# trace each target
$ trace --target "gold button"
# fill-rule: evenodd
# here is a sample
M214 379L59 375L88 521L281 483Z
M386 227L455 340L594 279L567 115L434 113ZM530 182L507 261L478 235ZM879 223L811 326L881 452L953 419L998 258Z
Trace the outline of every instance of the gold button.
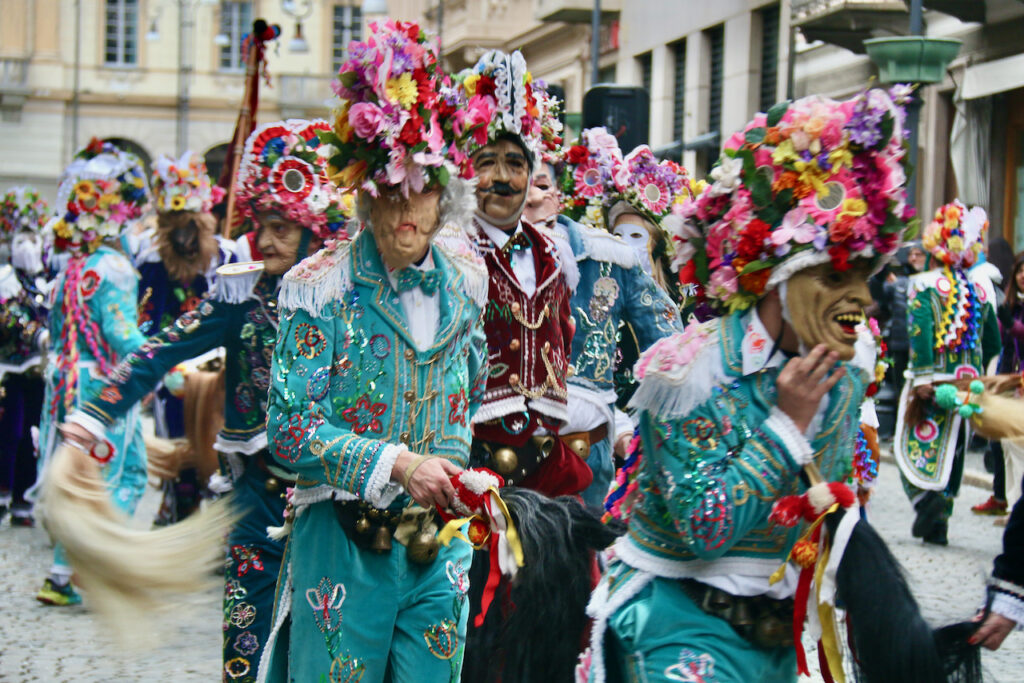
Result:
M408 447L410 440L410 432L402 432L400 435L400 441Z
M518 314L521 310L521 305L517 302L513 302L510 307L512 312Z
M513 339L510 343L509 347L513 351L518 351L520 348L520 341L517 339Z
M404 392L404 397L407 403L413 403L416 397L414 392L411 390Z
M269 477L265 483L265 490L269 492L275 492L280 489L280 484L278 480L274 477Z
M509 377L509 381L511 385L518 385L520 379L518 374L514 373L512 373Z
M415 351L410 348L405 350L404 355L406 360L414 360L415 356Z
M543 351L546 353L550 352L551 347L550 342L546 341L545 340L543 347Z

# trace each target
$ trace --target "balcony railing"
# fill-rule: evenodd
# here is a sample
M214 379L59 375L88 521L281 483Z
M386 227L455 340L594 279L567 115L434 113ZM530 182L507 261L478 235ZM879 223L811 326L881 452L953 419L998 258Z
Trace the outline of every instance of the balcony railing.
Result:
M536 0L534 15L537 20L545 22L558 21L572 23L590 23L594 4L592 0ZM602 16L602 22L618 18L622 8L623 0L602 0L601 6Z

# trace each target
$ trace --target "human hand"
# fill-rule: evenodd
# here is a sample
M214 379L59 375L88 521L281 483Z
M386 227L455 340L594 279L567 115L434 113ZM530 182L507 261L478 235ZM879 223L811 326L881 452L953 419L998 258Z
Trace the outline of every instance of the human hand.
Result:
M805 432L818 409L822 399L828 392L845 374L845 368L839 368L828 375L840 358L836 351L829 351L825 345L819 344L806 355L790 359L780 373L776 381L778 408L790 418L801 432Z
M914 387L914 392L916 397L921 400L929 401L934 399L935 393L934 385L930 384L925 384Z
M990 611L979 628L969 639L969 643L973 645L980 645L994 652L999 648L1007 636L1016 626L1016 622L996 612ZM981 619L982 614L978 614L973 620L977 621Z
M419 455L406 450L397 457L392 470L392 480L399 482L417 503L429 509L436 505L442 509L447 509L455 495L455 491L449 477L459 474L462 468L441 457Z
M614 446L614 453L617 458L624 459L627 454L627 450L632 439L632 433L622 433L616 440Z
M93 449L97 442L97 440L93 434L77 423L66 422L61 424L58 428L62 439L69 445L88 453Z

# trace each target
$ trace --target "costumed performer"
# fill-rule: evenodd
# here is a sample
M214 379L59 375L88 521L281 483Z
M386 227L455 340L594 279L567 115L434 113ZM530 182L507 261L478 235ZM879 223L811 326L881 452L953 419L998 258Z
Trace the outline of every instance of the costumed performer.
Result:
M248 263L221 267L216 288L205 295L198 305L149 340L118 367L69 418L64 432L86 446L102 436L105 429L139 402L178 363L222 347L226 348L223 399L224 423L213 446L219 452L233 492L232 504L242 514L228 537L223 608L223 680L255 678L260 655L269 634L274 595L285 543L268 537L266 528L280 525L285 507L284 491L295 479L271 460L267 451L266 404L270 379L270 350L276 340L278 325L278 288L283 274L304 257L317 251L327 239L347 239L340 210L340 194L325 176L326 158L317 133L331 129L326 121L287 120L260 125L247 139L236 185L240 215L252 222L264 260L260 264Z
M813 96L777 106L728 140L711 176L714 182L683 206L685 221L674 238L681 283L693 283L724 314L657 343L642 355L636 369L640 385L630 404L638 410L643 453L633 485L639 494L627 510L629 532L612 547L613 557L587 609L595 620L591 648L582 658L578 675L585 680L669 680L794 681L803 663L794 650L804 618L794 619L794 596L810 572L786 561L801 532L768 519L777 500L806 489L799 472L813 462L830 483L849 478L861 403L874 369L851 364L864 307L870 303L867 277L896 251L905 222L902 112L884 91L871 90L843 103Z
M563 151L564 168L560 177L572 177L556 185L567 192L561 204L569 208L556 219L554 229L569 240L580 274L580 281L570 301L576 326L571 355L573 372L568 381L568 421L559 436L585 461L593 473L594 481L583 493L583 500L600 511L615 473L613 451L621 458L634 431L634 424L618 410L613 373L623 345L628 337L634 355L664 337L683 330L677 306L650 274L650 261L645 242L642 254L606 229L605 216L607 208L626 200L632 211L641 212L656 224L667 214L677 195L687 187L685 173L671 162L640 164L625 167L616 139L603 128L585 129L578 140ZM618 191L613 178L621 172L631 190L626 198ZM543 163L534 176L545 176L551 167ZM572 199L586 202L578 207Z
M49 337L47 326L48 310L46 304L49 287L45 271L42 229L50 217L48 207L34 190L24 187L11 189L0 201L0 231L10 243L11 264L0 266L0 431L4 436L0 449L0 522L9 510L13 526L33 526L32 504L24 496L37 479L33 431L37 431L42 411L44 387L42 374Z
M144 334L154 335L197 307L207 292L215 288L217 268L230 260L234 244L220 236L212 209L223 197L224 189L211 184L204 161L195 152L187 151L178 160L163 154L153 162L152 187L157 212L155 233L152 240L136 255L135 264L140 276L139 325ZM196 467L186 467L173 478L162 480L163 499L155 520L156 525L172 524L188 516L198 508L206 483L197 480ZM184 400L161 383L154 392L153 411L156 436L167 439L179 438L185 435Z
M904 489L916 512L911 534L929 544L947 546L948 523L960 485L970 430L957 410L943 408L934 399L936 382L982 376L990 360L998 355L1001 347L1000 336L989 279L970 270L982 250L989 222L982 208L970 209L957 201L939 208L934 219L924 230L921 243L928 254L927 271L911 276L909 286L910 355L906 382L900 398L893 449Z
M321 137L332 149L333 180L346 189L357 189L360 230L350 243L333 243L287 273L280 298L280 328L272 366L267 430L273 458L299 475L290 502L289 539L275 604L274 626L258 672L260 681L366 680L459 681L468 611L466 596L471 546L461 540L440 548L435 507L449 508L454 491L449 478L469 463L470 417L481 393L485 374L484 339L480 315L486 295L486 273L466 235L475 202L471 184L461 178L451 161L452 151L472 129L458 96L439 67L435 44L415 23L389 21L372 25L368 42L351 42L334 88L341 100L332 133Z
M95 138L66 168L57 192L56 215L47 226L54 233L54 250L70 257L51 289L49 326L50 343L39 445L40 482L30 491L30 497L45 477L45 469L59 442L58 427L114 370L118 362L138 349L146 339L137 327L137 272L116 245L121 235L150 203L149 188L139 159ZM106 427L91 454L100 464L102 476L114 505L130 517L145 489L147 474L141 420L137 406ZM43 603L62 606L80 603L81 597L70 584L72 569L58 543L54 551L54 562L36 598Z

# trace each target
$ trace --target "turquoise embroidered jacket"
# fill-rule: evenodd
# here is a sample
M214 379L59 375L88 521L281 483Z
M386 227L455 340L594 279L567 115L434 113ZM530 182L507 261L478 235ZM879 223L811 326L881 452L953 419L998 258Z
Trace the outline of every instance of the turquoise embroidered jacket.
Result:
M637 368L643 379L632 404L640 410L640 430L644 452L637 478L640 496L630 515L628 536L615 546L619 557L632 566L664 576L702 576L734 573L768 576L787 555L800 530L774 526L768 519L773 504L779 497L801 491L800 467L789 453L809 447L790 419L777 410L775 381L782 364L743 374L743 338L750 313L737 313L701 324L692 323L683 334L663 339L642 356ZM864 373L843 362L848 371L831 391L820 429L809 445L826 480L843 481L849 476L860 407L867 386Z
M390 470L402 444L417 453L443 456L462 467L467 465L471 439L469 423L486 383L486 344L482 325L480 296L475 300L465 292L467 274L435 244L431 247L435 266L442 271L442 284L439 290L439 319L434 344L422 352L416 348L396 292L392 289L370 229L363 229L353 241L326 246L287 274L281 296L281 326L274 354L268 413L268 433L272 455L299 476L299 488L326 485L341 492L343 498L357 497L384 508L401 492L390 481ZM480 273L479 284L486 284L486 273Z
M559 227L565 229L571 249L579 265L580 280L571 300L572 313L576 324L571 356L574 373L568 381L599 392L612 392L614 387L613 378L620 323L627 323L636 334L640 349L644 350L659 339L683 330L678 310L671 299L638 264L635 250L606 231L589 228L560 215L557 219ZM613 402L616 398L611 394L608 402Z
M219 287L213 295L207 297L193 310L186 313L152 337L118 366L104 384L95 388L82 408L84 414L108 425L125 413L153 389L169 370L179 363L220 347L225 347L225 423L217 439L216 447L220 452L251 454L266 446L266 406L270 374L270 351L276 339L277 315L276 289L280 278L263 275L233 302L225 300L224 287Z

